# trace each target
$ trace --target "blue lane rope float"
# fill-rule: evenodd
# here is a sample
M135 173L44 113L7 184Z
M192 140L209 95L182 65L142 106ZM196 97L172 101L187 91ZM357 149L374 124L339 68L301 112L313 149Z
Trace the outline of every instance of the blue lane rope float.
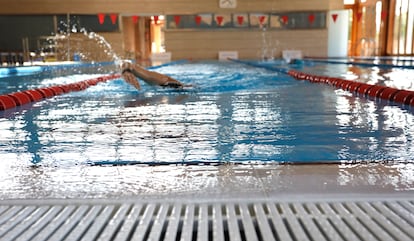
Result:
M358 66L365 67L376 67L385 69L392 68L399 68L410 69L414 69L414 65L405 65L385 64L367 63L351 61L345 60L347 61L335 60L330 60L310 59L306 59L302 61L309 62L317 63L336 64L342 64Z
M0 77L14 75L28 75L43 72L49 72L55 70L76 69L82 68L101 67L114 65L114 62L106 62L88 63L80 62L78 63L73 63L54 65L44 65L22 66L14 66L4 67L0 68Z
M389 101L403 104L407 105L414 106L414 91L394 88L385 86L375 85L368 84L339 78L315 75L306 73L291 69L284 68L280 68L266 64L254 63L248 61L236 60L231 59L231 61L244 64L251 66L264 68L289 75L298 80L304 80L308 81L312 83L322 83L330 85L351 92L360 94L366 97L370 97L375 98L389 100Z
M288 74L289 70L289 68L285 67L276 67L275 65L264 62L250 61L241 60L235 59L228 59L231 61L238 63L240 63L254 67L257 67L266 69L284 74Z

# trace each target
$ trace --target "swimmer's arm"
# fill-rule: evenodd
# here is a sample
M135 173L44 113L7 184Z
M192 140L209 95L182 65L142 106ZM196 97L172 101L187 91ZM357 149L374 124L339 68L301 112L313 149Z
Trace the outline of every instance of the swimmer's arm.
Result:
M137 89L140 90L141 88L139 83L137 79L133 73L128 69L124 69L122 73L122 75L125 81L133 86Z

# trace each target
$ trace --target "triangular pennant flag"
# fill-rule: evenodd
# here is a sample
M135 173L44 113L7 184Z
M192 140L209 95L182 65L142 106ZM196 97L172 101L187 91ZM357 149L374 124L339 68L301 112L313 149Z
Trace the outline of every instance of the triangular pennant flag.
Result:
M137 24L139 17L140 16L132 16L132 20L134 24Z
M223 22L224 18L223 16L216 16L216 19L219 26L221 26Z
M283 23L285 24L289 23L288 22L289 17L287 15L283 15L281 18Z
M338 15L339 14L332 14L332 18L335 24L336 20L337 22Z
M101 13L98 14L98 18L99 24L103 25L102 24L104 23L105 19L105 14Z
M259 17L259 21L260 25L263 25L266 19L266 16L262 15L260 16Z
M238 17L237 15L237 21L239 25L242 25L244 21L244 16L239 15Z
M110 16L112 24L116 24L118 16L117 14L111 14Z
M358 12L357 15L357 22L360 22L362 18L363 14L362 12Z
M198 15L194 17L196 18L195 19L196 25L200 25L202 20L202 17Z
M179 25L181 19L181 16L177 15L173 17L175 18L174 19L176 26L180 26Z
M308 20L310 24L314 24L313 23L315 20L315 15L314 14L310 14L308 17Z

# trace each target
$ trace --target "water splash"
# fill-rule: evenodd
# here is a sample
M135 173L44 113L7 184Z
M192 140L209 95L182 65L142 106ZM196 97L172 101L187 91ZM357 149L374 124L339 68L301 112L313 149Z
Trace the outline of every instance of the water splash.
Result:
M106 39L101 35L92 31L87 31L84 27L80 27L77 23L69 23L62 21L60 24L60 31L51 38L60 48L56 50L61 58L57 60L70 60L87 62L91 62L91 63L108 61L109 62L114 62L116 66L119 66L122 60L120 56Z
M274 40L271 35L270 32L269 34L266 27L262 27L262 36L261 34L262 40L262 46L260 52L260 59L263 61L271 61L275 59L277 51L279 47L279 40Z
M94 32L89 32L84 28L83 28L79 31L82 33L86 36L88 37L88 39L95 41L102 49L106 55L112 59L112 61L114 61L116 65L119 65L121 63L121 59L118 55L114 50L109 42L102 36Z

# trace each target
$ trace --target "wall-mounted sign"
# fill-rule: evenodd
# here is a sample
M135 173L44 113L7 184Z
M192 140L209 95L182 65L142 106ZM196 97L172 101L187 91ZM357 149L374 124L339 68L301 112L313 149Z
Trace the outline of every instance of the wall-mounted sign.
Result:
M246 28L255 29L259 28L282 29L321 29L326 28L326 18L327 14L326 11L314 11L312 12L291 12L269 13L232 13L230 14L208 13L193 15L167 15L166 18L167 23L166 28L169 29L199 29L197 28L206 29L229 28Z

